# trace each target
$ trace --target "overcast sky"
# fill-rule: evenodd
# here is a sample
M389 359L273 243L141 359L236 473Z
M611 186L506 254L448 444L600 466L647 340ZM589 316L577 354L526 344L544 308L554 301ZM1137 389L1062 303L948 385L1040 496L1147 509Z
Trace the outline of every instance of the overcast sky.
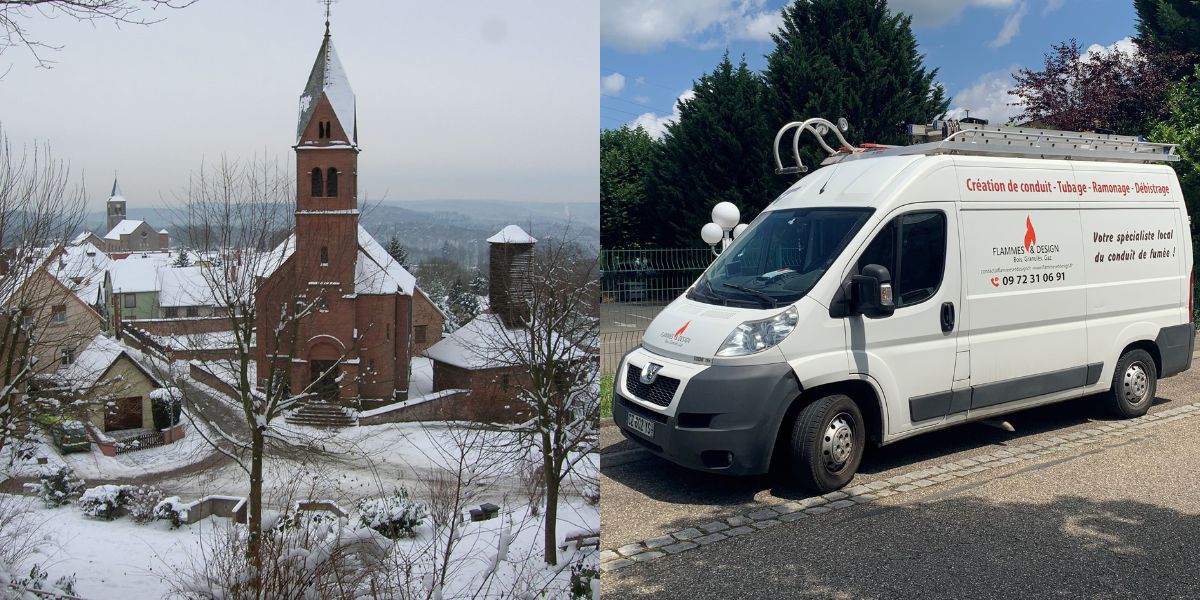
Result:
M333 5L332 36L357 98L360 154L360 196L404 201L439 198L598 202L598 107L599 33L598 2L506 1L411 2L344 0ZM294 141L299 99L324 34L324 6L317 0L202 0L184 11L159 11L167 20L149 27L80 24L64 18L27 22L35 38L66 47L47 56L58 62L52 69L37 69L28 53L18 47L1 55L0 122L13 145L49 140L56 156L69 160L75 174L85 173L90 209L101 208L116 170L130 206L160 206L181 190L190 172L224 154L235 159L264 155L286 161L294 170Z

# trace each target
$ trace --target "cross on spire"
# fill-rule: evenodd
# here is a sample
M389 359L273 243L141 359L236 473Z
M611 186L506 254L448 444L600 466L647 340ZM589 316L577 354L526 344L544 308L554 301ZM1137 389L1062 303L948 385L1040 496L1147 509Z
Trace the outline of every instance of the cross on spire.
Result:
M330 22L331 4L336 0L320 0L325 6L325 14L326 18L325 23L326 31L326 35L329 35L330 26Z

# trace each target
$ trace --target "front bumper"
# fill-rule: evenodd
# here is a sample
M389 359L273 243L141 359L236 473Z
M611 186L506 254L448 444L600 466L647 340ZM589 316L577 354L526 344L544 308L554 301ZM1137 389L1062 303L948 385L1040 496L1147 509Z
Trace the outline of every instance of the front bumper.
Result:
M637 348L621 361L614 387L613 418L626 436L656 454L680 465L697 470L735 475L761 474L768 471L780 424L792 401L799 397L800 387L795 374L787 363L746 366L707 366L678 362ZM679 386L669 405L660 406L637 397L626 383L631 365L640 371L652 362L663 366L659 376L679 379ZM650 436L631 428L628 423L631 413L654 422L654 434Z

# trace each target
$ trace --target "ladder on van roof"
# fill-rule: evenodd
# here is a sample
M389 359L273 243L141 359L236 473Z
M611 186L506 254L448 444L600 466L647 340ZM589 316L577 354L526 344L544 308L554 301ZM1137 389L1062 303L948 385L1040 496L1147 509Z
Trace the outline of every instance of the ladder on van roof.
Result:
M837 126L824 119L815 118L800 122L792 122L779 129L775 141L776 174L803 173L808 170L799 158L798 140L805 131L811 132L830 156L821 163L829 164L849 158L869 158L878 156L947 154L1142 163L1179 161L1180 157L1175 152L1176 144L1152 143L1133 136L1001 126L955 121L947 121L930 125L909 125L910 139L916 143L906 146L864 145L860 148L849 145L840 133L846 130L845 121L840 119ZM779 143L784 133L791 128L796 128L792 146L795 167L783 167L779 153ZM824 136L832 130L842 147L835 151L825 140Z

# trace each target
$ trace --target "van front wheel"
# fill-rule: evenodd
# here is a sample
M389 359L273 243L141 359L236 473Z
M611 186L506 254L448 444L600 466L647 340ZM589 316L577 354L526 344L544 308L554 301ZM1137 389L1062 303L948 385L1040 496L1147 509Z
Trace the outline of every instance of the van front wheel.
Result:
M1124 354L1118 361L1110 390L1108 394L1110 407L1117 416L1128 418L1138 417L1146 413L1154 401L1156 390L1156 368L1152 357L1145 350L1135 349Z
M848 395L836 394L823 397L804 407L797 416L791 435L791 472L802 486L824 494L844 487L853 477L860 463L866 440L866 432L862 415L856 403Z

